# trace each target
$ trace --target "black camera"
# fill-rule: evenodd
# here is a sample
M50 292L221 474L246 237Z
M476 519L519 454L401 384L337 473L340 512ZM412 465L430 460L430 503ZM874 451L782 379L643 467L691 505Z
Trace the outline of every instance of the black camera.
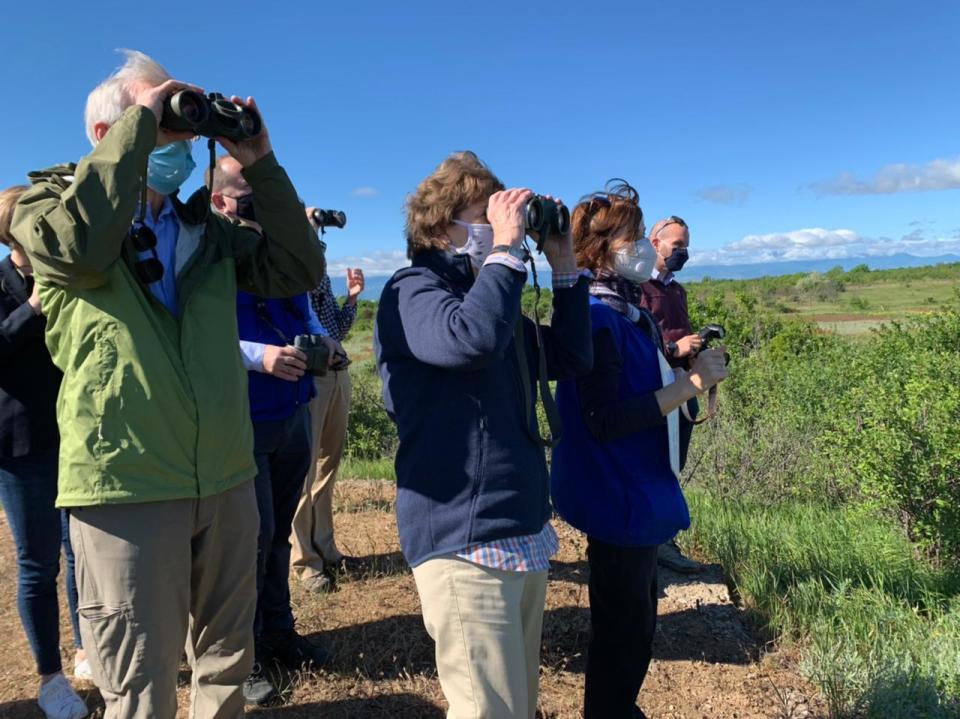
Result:
M525 232L536 237L536 250L541 252L544 243L550 233L564 235L568 232L570 225L570 213L566 207L539 195L535 195L528 200L525 209Z
M164 102L160 126L170 131L189 131L209 138L222 137L236 142L255 137L262 131L262 122L258 113L250 108L233 102L218 93L210 93L205 96L189 90L182 90L168 97Z
M315 376L324 376L327 372L330 353L322 335L306 334L294 337L293 346L306 355L307 372Z
M312 214L313 221L321 228L331 227L342 228L345 226L347 219L344 212L335 210L315 209Z
M699 331L698 334L702 342L702 349L707 349L712 341L724 339L726 333L724 327L718 324L709 324Z

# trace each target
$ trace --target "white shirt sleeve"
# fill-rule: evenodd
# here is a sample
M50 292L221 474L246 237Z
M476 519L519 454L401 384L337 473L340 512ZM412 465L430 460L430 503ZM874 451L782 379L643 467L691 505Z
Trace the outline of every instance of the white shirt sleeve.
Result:
M245 369L252 371L265 372L263 364L263 359L266 345L256 342L240 340L239 343Z

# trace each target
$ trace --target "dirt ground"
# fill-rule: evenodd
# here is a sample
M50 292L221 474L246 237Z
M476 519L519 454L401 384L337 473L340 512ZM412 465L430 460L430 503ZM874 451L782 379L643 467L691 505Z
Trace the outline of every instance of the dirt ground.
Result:
M400 554L392 508L393 485L374 482L343 482L337 491L337 535L342 551L366 558L372 569L363 576L345 577L336 593L319 597L303 591L294 579L292 593L299 631L330 646L336 658L323 672L276 676L283 689L283 704L249 712L253 717L292 719L296 717L443 719L445 706L433 664L433 646L423 627L413 579ZM652 719L797 719L826 716L809 684L795 674L792 657L768 649L752 630L743 612L733 603L719 567L713 566L693 578L662 571L658 626L653 663L640 696L640 705ZM544 625L539 712L541 719L579 718L589 620L584 536L555 519L562 546L551 571ZM5 520L0 519L0 628L6 641L0 664L0 719L22 719L43 717L35 703L36 687L33 661L15 610L16 571L13 545ZM93 685L80 685L94 716L102 715L102 701ZM181 676L179 717L187 717L189 671L185 666ZM69 624L62 618L63 645L69 645ZM70 658L71 651L64 650L65 667Z

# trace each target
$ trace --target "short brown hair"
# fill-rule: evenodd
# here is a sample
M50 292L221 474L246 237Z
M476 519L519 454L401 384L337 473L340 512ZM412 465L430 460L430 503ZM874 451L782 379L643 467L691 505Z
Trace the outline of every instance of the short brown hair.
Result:
M572 233L578 266L596 271L603 268L612 249L611 242L625 232L629 232L628 240L634 242L639 239L643 216L639 203L638 192L624 180L616 178L608 182L604 191L585 196L574 209L572 216Z
M496 192L504 189L504 185L480 159L471 151L453 153L439 165L434 172L420 183L414 193L408 197L406 205L406 234L409 259L421 252L442 247L441 238L457 214L470 205L487 199Z
M0 243L8 247L17 242L10 232L15 206L24 192L28 189L25 185L15 185L0 192Z

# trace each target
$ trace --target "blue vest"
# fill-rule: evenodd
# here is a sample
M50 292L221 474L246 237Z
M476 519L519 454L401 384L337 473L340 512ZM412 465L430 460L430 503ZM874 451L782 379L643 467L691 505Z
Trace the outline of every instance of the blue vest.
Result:
M651 546L663 543L690 525L689 512L679 483L670 466L667 427L663 424L608 442L597 442L583 421L576 380L565 380L558 383L557 400L563 421L564 433L552 456L551 485L554 507L567 522L584 532L606 542L623 546ZM591 320L594 333L606 327L611 331L623 362L619 398L623 400L655 391L663 387L656 345L636 324L591 296Z
M292 344L295 336L308 333L309 300L305 293L289 299L263 299L245 292L237 292L237 312L239 336L240 340L280 346ZM259 371L248 371L248 387L252 418L253 422L279 421L291 417L299 406L308 403L315 393L312 375L306 374L294 383Z

